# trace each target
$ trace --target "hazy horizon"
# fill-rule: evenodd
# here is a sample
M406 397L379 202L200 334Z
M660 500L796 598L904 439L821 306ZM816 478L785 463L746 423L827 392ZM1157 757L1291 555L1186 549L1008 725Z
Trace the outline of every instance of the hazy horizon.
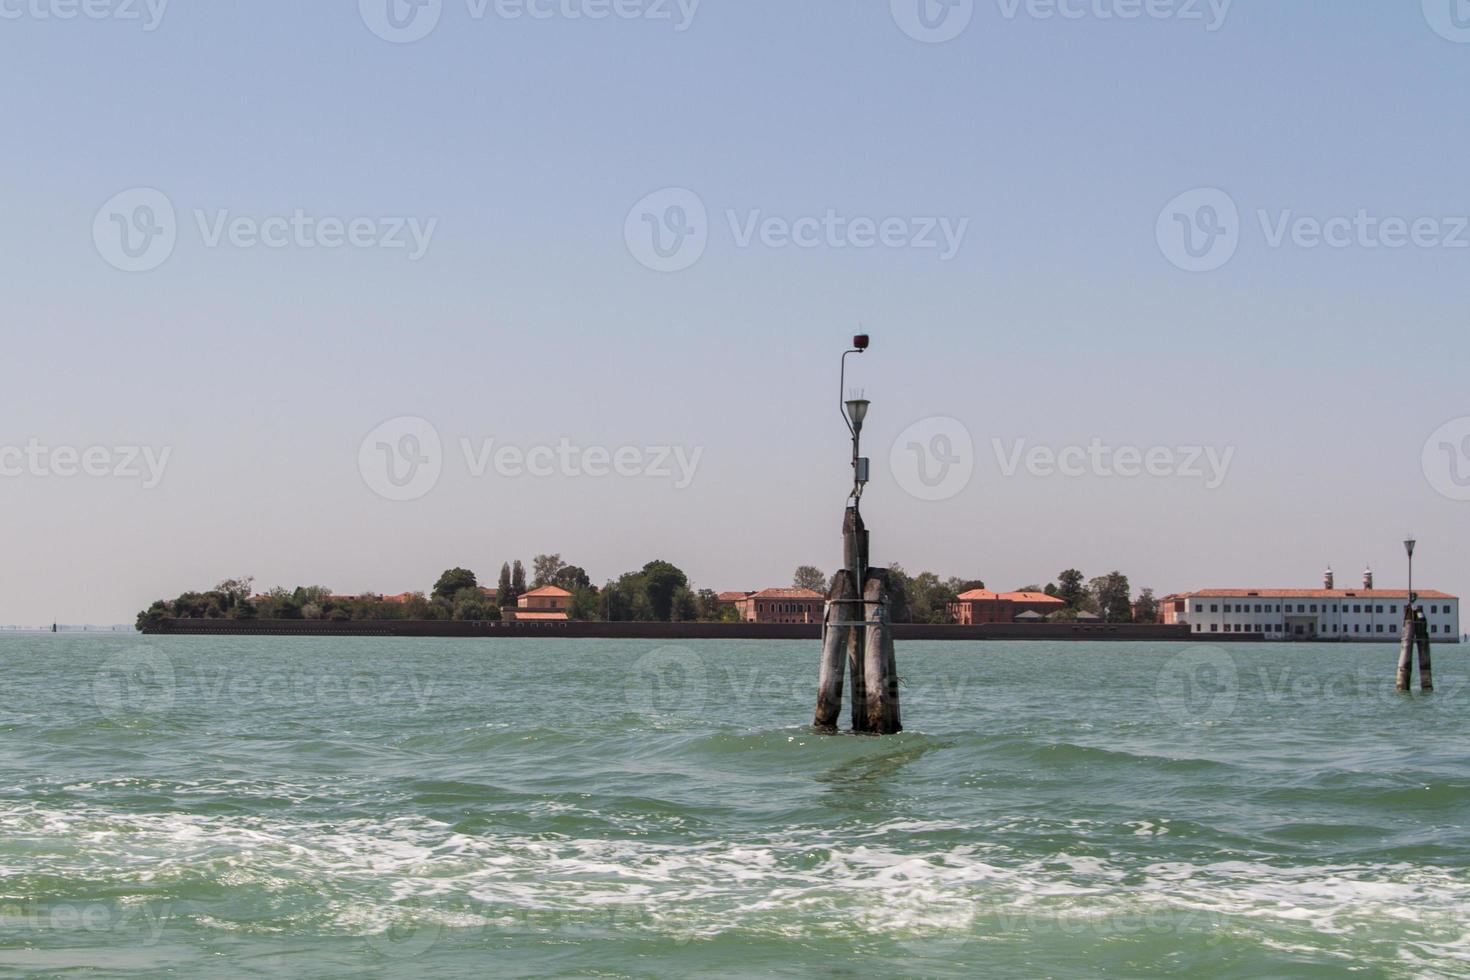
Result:
M58 0L29 0L0 14L0 50L13 99L0 257L7 271L0 488L12 558L0 565L0 624L127 623L151 601L250 574L258 587L322 584L344 592L425 590L451 565L493 580L503 562L557 552L600 583L661 557L715 591L787 585L796 565L837 566L849 444L838 411L838 357L861 324L874 346L850 362L849 384L873 399L863 443L874 473L864 501L875 560L1015 589L1075 566L1090 578L1117 569L1158 594L1214 587L1318 587L1329 563L1347 588L1372 564L1379 588L1403 588L1405 532L1418 535L1414 584L1465 596L1470 578L1453 550L1470 530L1470 399L1466 395L1470 139L1451 98L1470 78L1470 36L1449 0L1357 9L1337 4L1157 3L1135 18L1128 0L837 6L718 3L434 0L420 8L369 0L303 6L268 0L244 7L98 3L107 16L60 19Z

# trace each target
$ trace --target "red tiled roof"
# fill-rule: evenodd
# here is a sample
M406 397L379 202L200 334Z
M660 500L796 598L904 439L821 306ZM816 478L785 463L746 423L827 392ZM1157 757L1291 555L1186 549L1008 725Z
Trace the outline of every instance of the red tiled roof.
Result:
M1331 599L1354 598L1407 600L1407 590L1361 589L1258 589L1254 590L1234 589L1209 589L1181 594L1178 598L1302 598ZM1458 599L1456 596L1432 590L1416 590L1420 599L1431 600Z
M991 601L1001 599L998 593L985 589L974 589L961 594L957 598L962 601Z
M544 586L542 587L522 594L521 598L536 597L570 597L573 593L555 586Z
M748 592L722 592L717 595L717 600L723 602L737 601L745 598L754 593Z
M1022 602L1055 604L1059 606L1066 605L1062 599L1039 592L1012 592L1000 595L1000 599L1015 602Z
M812 590L803 588L770 588L741 598L781 599L790 600L796 599L805 600L824 600L824 596Z

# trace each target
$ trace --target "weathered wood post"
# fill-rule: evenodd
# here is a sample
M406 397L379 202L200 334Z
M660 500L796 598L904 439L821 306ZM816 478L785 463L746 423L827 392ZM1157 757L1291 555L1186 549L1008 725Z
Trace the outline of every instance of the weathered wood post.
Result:
M826 730L835 730L840 716L843 690L843 672L848 654L850 628L847 624L856 594L849 573L845 570L837 572L832 581L824 616L821 663L819 673L818 699L814 721L816 727Z
M1404 619L1401 628L1401 647L1397 670L1396 686L1397 692L1407 692L1411 691L1412 669L1416 626L1414 618L1411 592L1409 602L1406 606Z
M1432 677L1431 644L1428 631L1428 623L1421 606L1415 610L1414 623L1414 629L1417 646L1421 688L1422 692L1430 692L1434 690Z
M886 570L869 570L864 592L866 628L865 647L865 725L863 730L880 734L896 734L902 730L899 706L898 682L894 644L889 620Z
M853 732L867 732L865 706L867 699L867 684L866 671L863 588L868 568L868 535L854 496L852 505L846 509L844 520L844 566L853 585L842 607L849 630L847 654L852 704L851 723Z
M843 570L833 577L825 614L815 725L825 730L835 729L840 710L842 693L841 660L846 656L850 679L852 729L858 733L891 734L900 732L896 664L887 611L886 575L869 571L869 537L860 513L860 500L869 476L869 460L860 456L860 435L869 402L857 396L844 402L842 414L852 436L854 484L845 513L843 528ZM860 335L842 358L844 399L846 356L867 350L869 338Z

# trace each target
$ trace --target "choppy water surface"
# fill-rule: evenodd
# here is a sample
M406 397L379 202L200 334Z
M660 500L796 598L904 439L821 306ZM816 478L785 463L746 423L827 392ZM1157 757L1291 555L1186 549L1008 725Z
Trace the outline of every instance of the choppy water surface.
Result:
M1392 647L901 643L906 733L894 738L824 737L809 731L817 655L815 644L706 642L671 647L639 642L15 636L0 639L0 970L26 975L353 975L848 976L1333 975L1470 975L1470 684L1459 648L1439 648L1436 696L1394 695Z

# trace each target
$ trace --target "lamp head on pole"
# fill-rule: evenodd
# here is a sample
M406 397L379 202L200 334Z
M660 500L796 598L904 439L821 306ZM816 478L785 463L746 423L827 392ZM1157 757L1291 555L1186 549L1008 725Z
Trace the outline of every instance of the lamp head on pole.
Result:
M861 431L870 404L869 400L862 398L854 398L845 403L848 416L855 431Z
M1408 536L1404 542L1406 553L1412 559L1415 548L1417 542L1413 536Z

